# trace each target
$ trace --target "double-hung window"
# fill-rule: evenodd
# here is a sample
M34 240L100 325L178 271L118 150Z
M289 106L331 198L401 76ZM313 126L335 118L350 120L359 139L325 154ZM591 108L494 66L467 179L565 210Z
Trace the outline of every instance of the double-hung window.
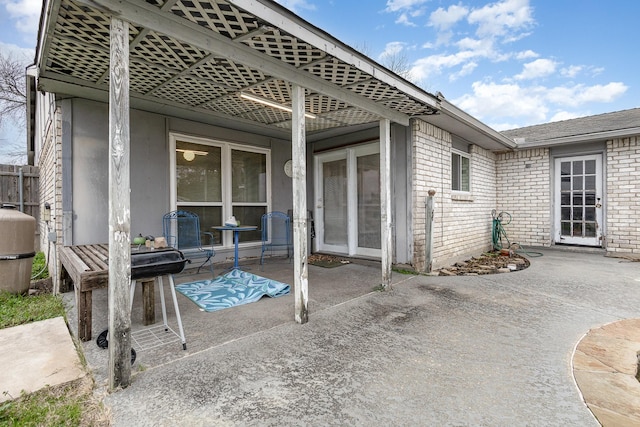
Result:
M239 145L221 141L208 140L172 134L172 204L176 209L194 212L200 217L201 230L214 233L216 245L232 246L231 238L211 227L223 224L225 220L232 215L243 225L260 225L261 216L269 211L270 179L270 151L263 148ZM260 231L239 233L239 237L242 242L261 241ZM230 241L223 241L224 237Z
M453 191L470 192L470 158L468 153L456 150L452 150L451 157L451 177L452 189Z

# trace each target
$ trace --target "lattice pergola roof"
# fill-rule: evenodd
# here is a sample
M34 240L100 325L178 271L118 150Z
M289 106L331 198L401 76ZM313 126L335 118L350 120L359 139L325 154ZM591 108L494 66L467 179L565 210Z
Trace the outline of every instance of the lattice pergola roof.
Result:
M241 93L253 94L286 106L291 106L291 88L294 83L305 88L306 111L317 117L306 121L308 132L374 122L384 117L407 125L409 117L433 114L438 108L438 99L421 90L269 0L50 0L45 6L47 15L41 30L38 52L40 90L106 99L109 88L109 44L111 15L115 15L130 23L130 92L133 106L139 101L149 105L161 105L200 115L205 115L284 132L291 128L291 113L263 105L240 97Z

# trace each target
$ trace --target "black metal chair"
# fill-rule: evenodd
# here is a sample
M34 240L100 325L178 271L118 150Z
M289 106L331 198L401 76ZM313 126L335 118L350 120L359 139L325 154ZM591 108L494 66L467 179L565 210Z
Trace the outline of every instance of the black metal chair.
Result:
M176 210L165 214L163 217L163 231L168 245L185 253L188 258L205 258L201 265L197 268L197 274L205 264L209 263L211 274L214 275L213 263L212 259L215 254L213 233L201 231L198 215L192 212L180 210ZM202 235L206 240L206 244L202 244Z
M262 247L260 263L262 268L264 261L265 252L269 251L273 257L274 250L280 250L285 249L287 257L290 260L293 251L291 237L291 219L287 214L278 211L274 211L262 215L261 221Z

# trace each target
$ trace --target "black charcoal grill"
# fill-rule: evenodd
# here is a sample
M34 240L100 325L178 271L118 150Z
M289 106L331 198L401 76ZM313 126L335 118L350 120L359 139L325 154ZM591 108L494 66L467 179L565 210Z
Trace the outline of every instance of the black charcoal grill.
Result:
M171 331L181 339L183 349L186 350L186 342L176 295L173 274L177 274L183 271L186 264L192 262L185 258L182 252L173 248L164 248L151 250L141 246L140 250L132 248L131 255L131 301L133 301L133 297L136 281L143 279L153 279L157 278L159 282L161 298L164 327L165 331ZM177 333L170 328L167 323L165 302L162 276L168 276L169 282L179 329L179 333ZM100 334L96 340L99 347L104 348L108 348L108 329ZM132 364L135 360L136 354L132 347Z
M135 252L132 249L131 258L131 279L136 280L148 278L154 278L158 276L177 274L184 270L186 263L192 262L185 258L182 252L173 248L160 248L162 249L147 250L140 252Z

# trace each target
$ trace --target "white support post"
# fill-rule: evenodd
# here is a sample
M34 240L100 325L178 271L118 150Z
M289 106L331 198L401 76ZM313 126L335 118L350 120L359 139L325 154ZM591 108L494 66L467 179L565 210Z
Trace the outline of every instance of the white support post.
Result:
M130 237L130 131L129 116L130 112L129 89L129 23L117 18L112 18L110 33L110 81L109 104L109 274L108 295L109 317L109 389L124 388L131 384L131 339L130 298L129 294L131 270Z
M307 252L307 231L306 166L306 140L304 88L294 84L292 90L292 167L293 216L294 270L295 318L296 322L303 324L308 321L308 275Z
M434 209L435 203L434 198L436 191L432 189L428 191L428 196L425 203L425 266L424 271L431 274L433 261L433 231Z
M381 223L381 256L382 278L382 285L385 290L391 290L392 243L391 220L391 190L390 167L390 119L382 119L379 126L380 142L380 169Z

